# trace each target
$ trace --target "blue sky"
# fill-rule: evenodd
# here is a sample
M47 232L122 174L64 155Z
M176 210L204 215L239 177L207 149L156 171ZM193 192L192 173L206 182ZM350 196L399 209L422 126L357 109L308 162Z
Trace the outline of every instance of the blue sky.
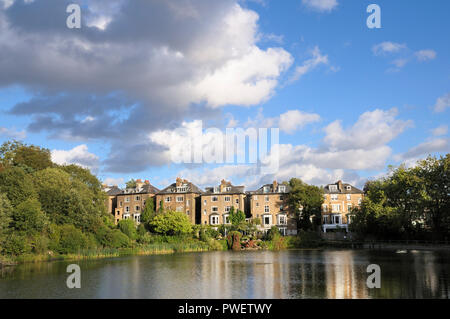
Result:
M56 6L49 0L36 0L31 3L0 0L0 143L15 138L51 149L55 163L79 163L89 167L104 181L118 185L131 178L147 179L161 189L180 175L201 186L216 185L223 178L252 189L262 183L298 177L309 183L321 185L341 179L361 187L367 179L384 175L388 165L411 164L429 154L438 155L448 153L450 149L448 129L450 116L450 28L446 22L450 3L444 0L428 1L273 0L247 1L225 0L212 3L202 0L159 3L155 1L110 1L92 1L82 7L82 28L69 30L65 25L65 7L74 1L60 1ZM216 127L224 131L226 127L280 127L280 165L277 171L267 175L261 174L250 165L224 164L182 165L173 163L168 155L172 144L186 142L174 130L178 128L193 128L200 120L203 127ZM373 2L381 7L381 29L368 29L366 7Z

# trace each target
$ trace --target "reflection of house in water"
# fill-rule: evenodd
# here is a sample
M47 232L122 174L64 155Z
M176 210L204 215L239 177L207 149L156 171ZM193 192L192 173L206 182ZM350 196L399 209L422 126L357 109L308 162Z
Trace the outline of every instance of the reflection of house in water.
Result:
M362 299L369 298L366 282L367 277L366 275L365 268L371 263L367 260L360 260L358 257L358 263L355 263L354 251L324 251L325 261L325 270L327 293L327 298L332 299L336 299L357 298Z

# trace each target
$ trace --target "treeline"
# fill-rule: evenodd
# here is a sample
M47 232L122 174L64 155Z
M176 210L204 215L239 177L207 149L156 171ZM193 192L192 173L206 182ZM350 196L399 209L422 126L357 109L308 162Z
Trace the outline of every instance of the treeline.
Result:
M366 194L360 209L353 212L350 226L350 230L356 233L359 237L379 239L412 239L435 240L450 240L450 154L438 158L429 156L426 160L419 161L416 166L409 168L402 166L395 169L391 167L390 172L387 177L367 182L364 190Z

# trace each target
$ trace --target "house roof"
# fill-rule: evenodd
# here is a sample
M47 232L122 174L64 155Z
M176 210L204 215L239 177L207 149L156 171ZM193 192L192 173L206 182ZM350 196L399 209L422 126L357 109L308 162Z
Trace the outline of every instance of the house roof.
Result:
M119 188L116 186L107 186L109 187L105 188L105 191L108 196L115 196L121 194L123 191Z
M133 188L129 188L124 190L119 194L117 195L139 194L155 194L159 192L159 189L155 187L149 183L147 183L139 187Z
M324 187L324 193L327 194L363 194L364 192L350 184L346 183L341 183L343 182L339 181L333 184L329 184ZM331 191L330 186L334 186L332 185L336 186L336 190L332 190Z
M228 191L226 191L220 192L220 188L219 186L219 191L217 192L214 191L215 187L206 187L204 192L203 195L213 195L240 194L245 194L245 187L243 186L234 186L230 184L226 186L232 188Z
M274 189L274 184L266 184L262 186L258 189L254 191L250 191L246 193L250 195L267 194L279 194L288 193L291 191L291 187L288 185L282 184L278 184L277 182L276 187L276 189ZM279 190L279 186L285 186L285 192L280 192ZM267 186L268 190L269 191L264 191Z
M204 192L198 187L192 183L190 182L184 181L187 183L183 183L183 187L185 184L187 188L187 191L181 192L177 192L177 183L173 183L168 186L157 193L160 194L177 194L194 193L203 194Z

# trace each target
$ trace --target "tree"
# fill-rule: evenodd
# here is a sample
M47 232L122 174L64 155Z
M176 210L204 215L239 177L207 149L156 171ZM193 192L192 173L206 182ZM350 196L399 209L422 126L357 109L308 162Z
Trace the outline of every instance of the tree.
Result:
M246 218L245 213L240 210L235 210L233 206L232 206L229 213L229 217L230 221L233 226L237 226L245 222Z
M24 144L18 141L13 141L4 143L0 148L0 160L5 167L19 166L27 170L28 167L31 171L44 169L50 167L54 165L51 160L50 150L37 146Z
M296 178L292 178L289 183L291 190L288 196L288 200L289 208L294 211L299 218L298 228L304 230L314 230L315 226L320 224L321 216L321 208L323 201L323 191L321 188L311 185L309 185ZM313 223L311 223L311 217L313 217Z
M48 224L48 219L46 215L42 212L40 203L37 199L33 198L29 198L14 208L13 215L13 223L15 230L22 231L27 234L34 234L42 232Z
M126 183L126 188L136 188L137 184L135 180L133 179L132 179L127 182Z
M180 212L168 211L163 214L159 214L153 218L150 224L154 231L161 234L168 235L181 235L188 234L192 232L192 226L187 216Z
M6 234L12 222L12 207L6 195L1 193L0 194L0 240L2 237L2 235Z
M146 199L145 206L141 214L141 222L148 228L149 225L151 221L156 215L155 211L154 206L153 198L150 197Z
M14 207L21 203L29 198L36 197L36 193L34 187L32 178L22 168L18 167L10 167L0 172L0 192L6 194L12 206Z
M128 220L120 220L118 224L119 229L132 240L134 240L137 238L137 234L136 225L134 221L130 219L126 219Z

